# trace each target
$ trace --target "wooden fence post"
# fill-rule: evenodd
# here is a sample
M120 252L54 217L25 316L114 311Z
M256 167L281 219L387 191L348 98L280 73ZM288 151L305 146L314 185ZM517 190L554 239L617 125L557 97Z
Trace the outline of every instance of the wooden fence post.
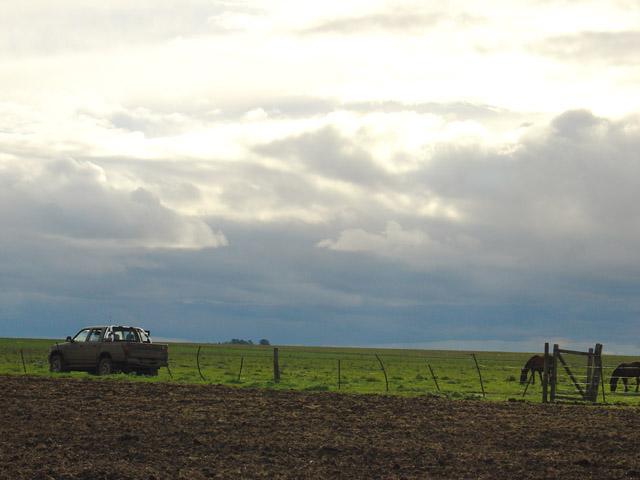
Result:
M486 397L483 382L479 365L476 358L475 353L470 354L472 355L478 374L483 397L484 398Z
M430 364L427 363L427 365L429 369L436 387L438 392L440 392L440 389L438 384L437 379Z
M200 366L199 358L201 347L199 344L197 351L196 359L197 367L198 371L200 376L203 381L207 381L206 380L202 373Z
M24 374L27 374L26 366L24 356L23 351L24 350L20 349L20 353L23 367Z
M602 395L603 403L606 403L605 392L605 387L604 376L602 370L602 365L601 356L598 360L598 369L600 373L600 377L601 381L600 382L602 386Z
M275 384L280 382L279 356L278 353L278 349L277 347L273 349L273 376Z
M380 358L376 353L375 356L377 359L380 365L385 378L386 392L390 391L389 390L389 387L387 373L383 363Z
M243 367L243 356L241 356L241 359L239 371L237 379L237 380L239 383L241 379L241 375Z
M593 396L593 379L594 357L594 349L589 347L588 352L587 362L586 379L585 383L586 385L586 396L588 400L594 401ZM596 397L597 395L597 388L596 390Z
M337 361L337 374L338 386L338 390L342 389L341 388L341 362L339 358Z
M602 344L597 343L595 347L594 356L594 362L595 362L591 381L592 387L591 394L592 394L590 399L594 402L598 401L597 400L599 383L603 381L602 372L602 361L601 357L602 353ZM604 395L604 389L603 392Z
M557 377L559 346L558 344L554 344L553 349L552 368L551 372L550 395L550 401L555 402L556 391Z
M549 370L550 366L549 349L549 343L545 341L544 353L543 374L542 397L542 403L547 403L548 399Z

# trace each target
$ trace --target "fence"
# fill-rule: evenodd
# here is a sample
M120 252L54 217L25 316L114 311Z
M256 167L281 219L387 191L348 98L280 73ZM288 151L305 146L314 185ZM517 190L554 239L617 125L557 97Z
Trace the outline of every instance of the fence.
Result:
M589 348L587 352L565 349L561 349L557 343L553 348L553 355L549 355L549 344L545 343L543 374L542 402L562 400L597 402L600 385L605 386L601 383L602 377L602 344L596 344L595 348ZM604 387L602 391L604 402L605 396Z
M521 369L531 354L521 353L364 349L277 347L277 357L273 347L255 346L251 347L220 345L170 344L170 368L161 370L158 380L197 383L211 383L244 386L304 390L374 393L387 393L399 395L439 394L454 398L525 399L538 402L542 399L543 383L528 378L524 385L520 383ZM0 340L0 373L48 375L47 354L51 341L26 341L22 343ZM557 395L561 396L576 391L575 384L588 383L586 365L583 357L564 354L564 358L574 375L574 383L561 366L558 370ZM607 392L607 400L628 403L638 402L635 392L624 392L622 387L614 394ZM619 361L629 361L624 357L603 357L601 374L606 381ZM64 375L81 376L86 374L73 373Z
M251 386L264 386L310 390L333 390L349 392L385 392L404 395L438 393L453 397L517 397L522 395L523 388L519 383L520 370L529 355L517 354L484 353L416 351L409 354L399 351L356 351L312 349L308 350L279 347L277 357L270 351L260 353L236 351L232 354L214 349L201 349L199 364L207 382L224 383L240 383ZM534 389L530 389L528 398L533 398ZM181 366L186 369L186 363Z

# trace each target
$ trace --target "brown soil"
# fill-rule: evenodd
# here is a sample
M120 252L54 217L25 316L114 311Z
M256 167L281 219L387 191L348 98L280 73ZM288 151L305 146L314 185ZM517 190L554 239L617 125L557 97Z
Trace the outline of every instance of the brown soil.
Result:
M246 390L226 387L0 376L0 479L188 479L217 478L640 478L640 417L637 409L466 401L448 401L441 399Z

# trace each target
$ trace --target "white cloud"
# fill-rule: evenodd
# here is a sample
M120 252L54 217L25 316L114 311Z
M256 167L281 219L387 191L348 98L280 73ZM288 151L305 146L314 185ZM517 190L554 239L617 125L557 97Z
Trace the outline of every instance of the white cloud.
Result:
M633 100L633 88L608 69L589 69L576 76L577 64L567 68L552 59L538 57L530 48L550 38L566 38L584 32L597 32L602 38L580 40L573 50L594 49L602 54L626 55L621 31L632 32L639 14L609 2L522 4L493 0L481 7L453 1L445 8L417 2L325 2L312 8L289 2L272 2L269 6L256 2L231 3L190 0L185 4L112 2L108 5L93 5L69 0L54 7L46 2L25 2L9 6L0 22L0 45L10 46L1 52L0 72L4 94L27 103L43 104L56 97L81 109L86 98L94 97L126 105L156 102L178 105L200 99L216 104L289 95L337 98L345 102L363 101L436 102L469 102L497 105L513 110L540 110L553 113L578 106L594 109L603 114L620 114L638 109L639 104ZM341 19L340 30L359 30L359 35L298 35L292 32L323 23L328 19ZM407 26L428 22L439 18L437 29L429 29L427 35L406 35ZM595 98L592 91L606 92L607 102ZM219 36L219 20L231 34ZM378 30L390 27L382 37ZM467 20L478 17L481 22Z
M23 56L56 55L66 52L118 50L146 44L170 41L174 39L224 32L234 26L229 22L213 22L211 18L232 18L241 16L246 7L207 0L185 0L176 5L171 2L138 1L134 4L121 0L114 0L106 4L90 3L74 0L65 0L56 4L40 0L25 1L3 5L3 14L0 20L0 56L17 55ZM23 28L26 23L30 28Z

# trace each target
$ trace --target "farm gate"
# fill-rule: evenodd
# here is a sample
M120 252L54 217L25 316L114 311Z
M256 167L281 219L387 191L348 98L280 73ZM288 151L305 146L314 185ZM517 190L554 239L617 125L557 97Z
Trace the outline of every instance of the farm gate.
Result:
M602 344L597 343L594 347L585 352L560 348L558 344L554 344L552 355L549 351L549 344L545 343L542 398L543 403L560 400L597 402L599 388L603 380L602 367Z

